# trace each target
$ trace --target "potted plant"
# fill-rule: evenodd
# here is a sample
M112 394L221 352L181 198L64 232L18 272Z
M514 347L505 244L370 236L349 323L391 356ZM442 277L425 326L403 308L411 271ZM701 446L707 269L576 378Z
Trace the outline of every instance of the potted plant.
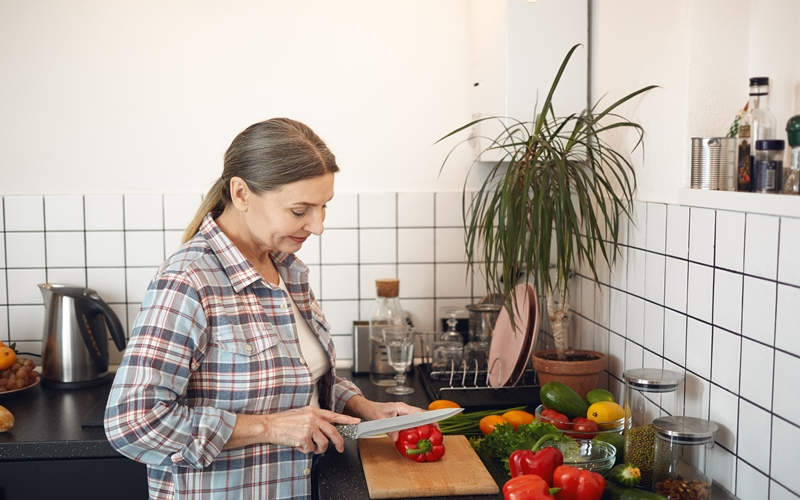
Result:
M576 45L567 54L538 113L531 122L522 122L513 118L486 116L471 122L447 134L441 141L486 120L500 121L503 130L485 150L499 150L502 158L492 164L486 179L470 201L465 186L463 204L467 258L470 269L481 265L489 290L502 295L509 313L516 307L513 291L520 273L533 282L545 302L556 350L535 352L533 362L542 385L550 380L547 371L565 366L568 371L594 370L593 381L581 383L571 379L562 380L583 395L596 386L599 375L605 367L605 354L593 351L577 352L568 348L564 327L569 313L568 279L578 265L598 284L598 265L613 265L619 250L619 227L622 214L630 217L636 182L634 170L627 158L604 141L603 132L631 129L639 136L634 149L643 141L642 127L614 113L618 106L655 87L649 86L628 94L601 111L597 106L563 117L556 114L551 101Z

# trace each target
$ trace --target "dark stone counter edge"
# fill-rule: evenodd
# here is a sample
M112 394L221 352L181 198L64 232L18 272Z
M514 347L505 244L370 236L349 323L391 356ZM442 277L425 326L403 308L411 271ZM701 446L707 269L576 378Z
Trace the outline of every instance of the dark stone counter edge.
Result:
M119 458L124 457L113 449L107 440L97 441L76 441L50 441L15 443L3 443L0 447L0 461L41 460L73 459L88 458Z

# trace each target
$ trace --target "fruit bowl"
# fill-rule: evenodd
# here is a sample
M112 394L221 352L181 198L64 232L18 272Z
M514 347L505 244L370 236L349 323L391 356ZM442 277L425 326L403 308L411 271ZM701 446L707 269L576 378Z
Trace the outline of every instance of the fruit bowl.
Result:
M609 422L597 422L598 431L583 431L575 429L575 423L571 422L564 422L553 419L541 414L546 409L543 405L539 405L535 411L535 421L552 424L569 437L575 439L586 439L590 440L594 437L600 434L613 433L622 433L624 425L624 418Z
M564 458L563 464L599 473L604 475L615 464L616 449L611 443L594 441L587 439L573 439L567 442L561 442L549 441L543 444L543 447L551 447L559 449L562 453Z

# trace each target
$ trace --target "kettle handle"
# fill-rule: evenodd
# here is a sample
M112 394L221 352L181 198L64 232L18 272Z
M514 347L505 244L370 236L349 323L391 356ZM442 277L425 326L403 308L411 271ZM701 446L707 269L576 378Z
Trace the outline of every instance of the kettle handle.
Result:
M83 296L88 299L87 305L103 314L111 336L114 341L117 348L120 352L126 348L126 341L123 328L117 316L105 302L95 293L90 293Z

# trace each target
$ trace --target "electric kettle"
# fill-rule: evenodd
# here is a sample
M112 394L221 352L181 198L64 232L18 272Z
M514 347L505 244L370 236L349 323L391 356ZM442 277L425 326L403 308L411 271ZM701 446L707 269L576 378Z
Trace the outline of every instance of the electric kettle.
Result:
M42 369L42 382L44 386L59 389L74 389L91 387L105 384L108 380L108 369L109 359L106 326L118 350L122 351L126 344L123 328L117 316L95 291L91 289L67 285L45 283L38 285L44 299L45 313L43 336Z

